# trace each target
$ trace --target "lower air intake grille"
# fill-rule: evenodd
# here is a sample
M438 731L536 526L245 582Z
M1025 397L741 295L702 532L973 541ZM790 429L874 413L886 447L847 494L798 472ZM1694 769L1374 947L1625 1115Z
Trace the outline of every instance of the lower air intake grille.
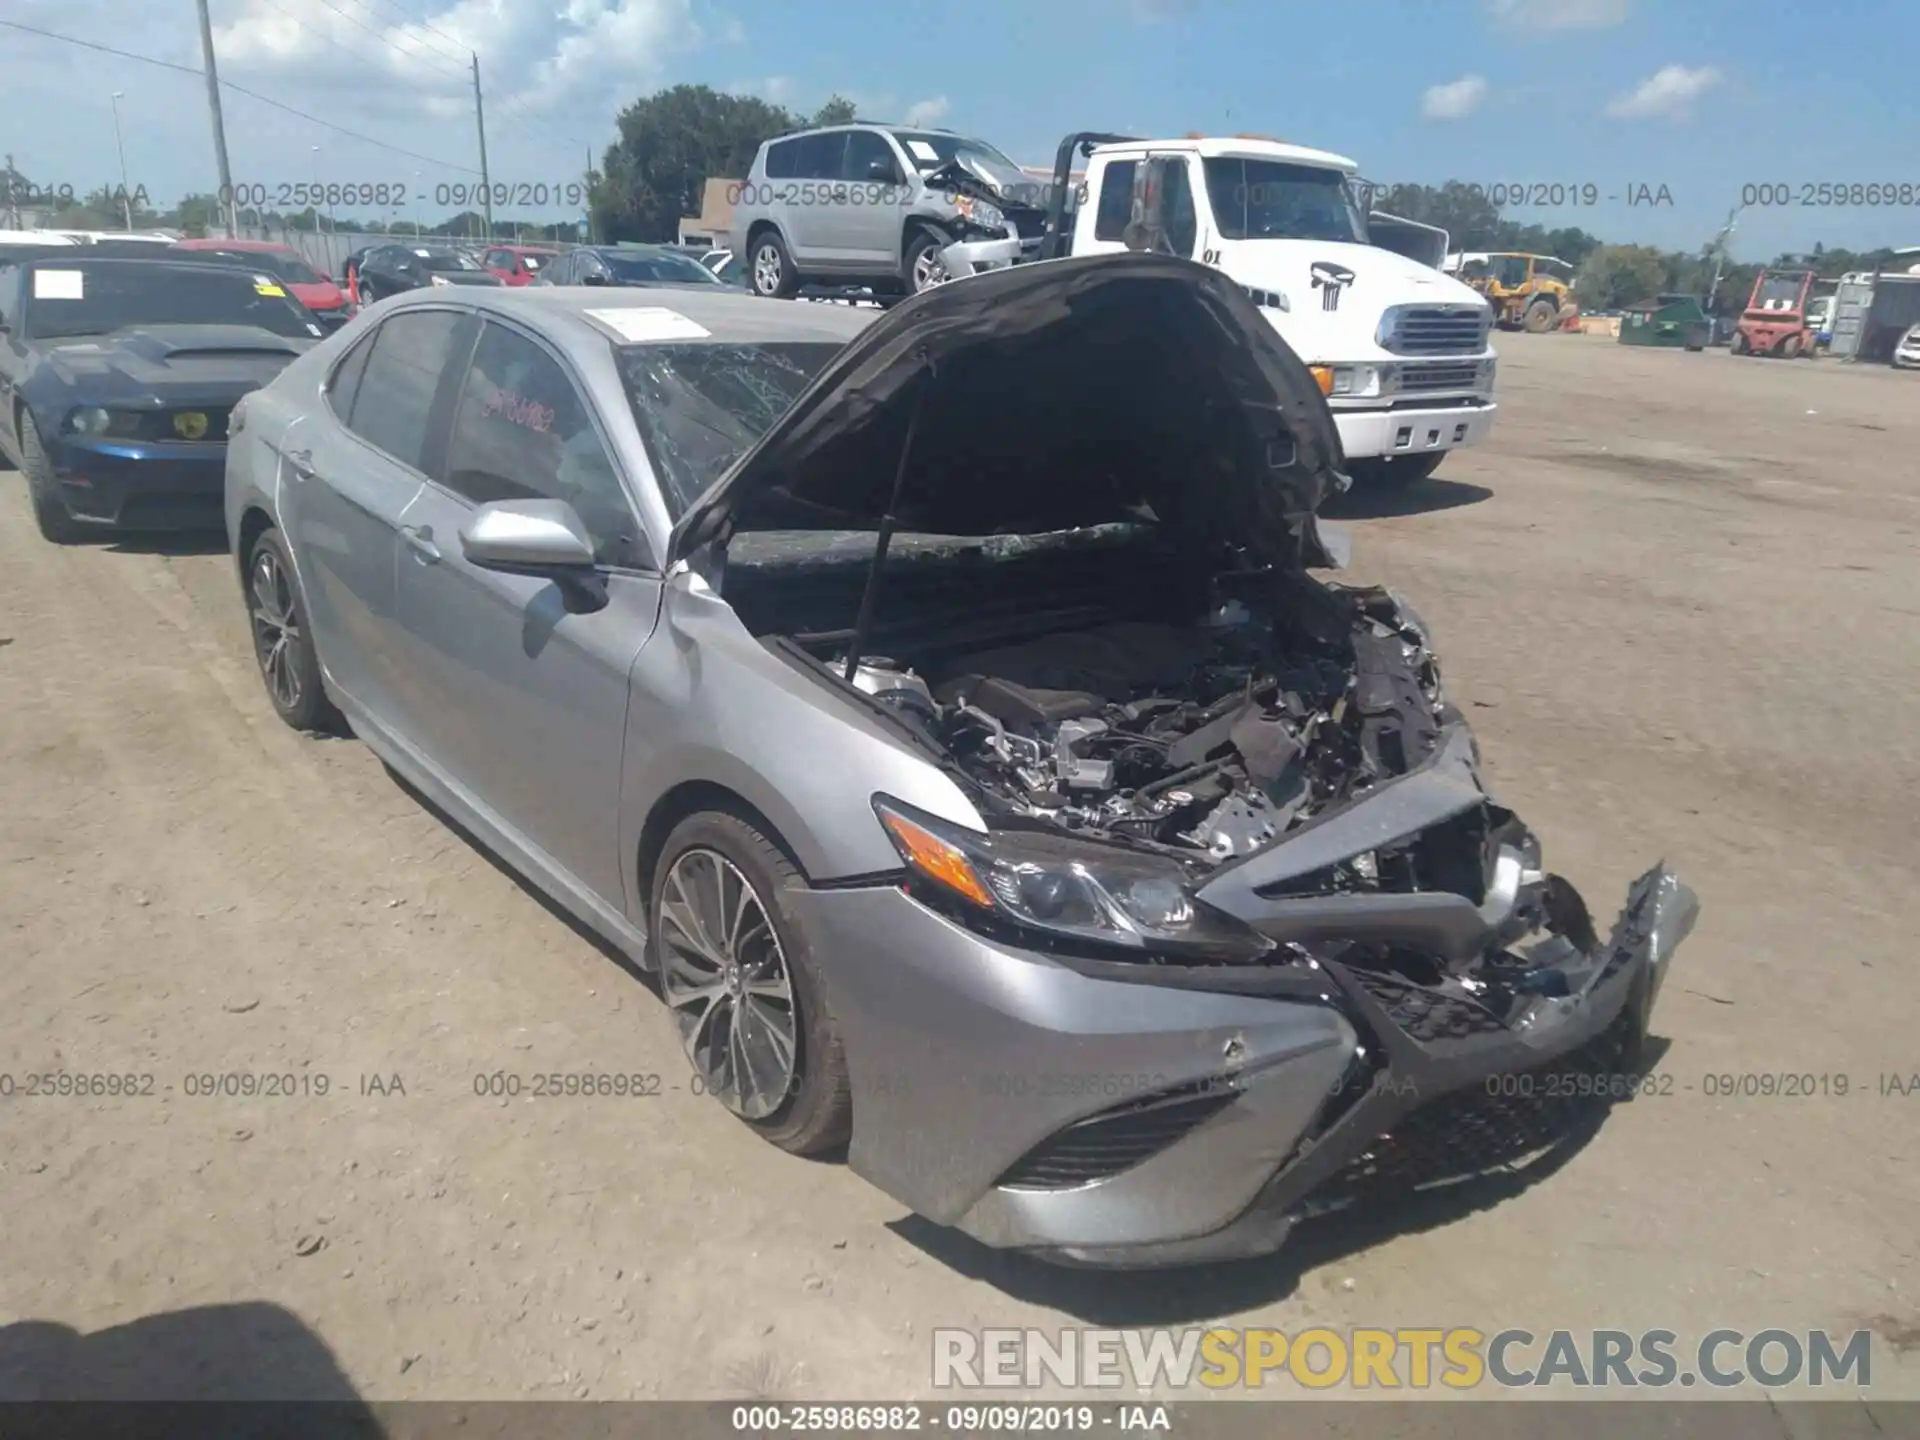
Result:
M1416 1041L1427 1042L1501 1032L1507 1028L1497 1016L1474 1001L1377 972L1356 968L1348 973L1382 1005L1396 1025Z
M1305 1208L1323 1210L1475 1176L1532 1157L1565 1139L1608 1105L1631 1029L1631 1014L1625 1011L1616 1023L1581 1049L1534 1069L1495 1076L1416 1108L1310 1196Z
M1116 1176L1171 1145L1230 1103L1236 1096L1222 1081L1181 1088L1135 1100L1083 1120L1055 1133L1013 1165L997 1182L1000 1187L1035 1190L1067 1189Z

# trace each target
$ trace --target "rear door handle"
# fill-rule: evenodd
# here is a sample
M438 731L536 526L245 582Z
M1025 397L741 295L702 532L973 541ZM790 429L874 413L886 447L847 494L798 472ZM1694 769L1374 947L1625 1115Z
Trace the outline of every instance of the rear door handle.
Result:
M407 543L424 561L430 563L438 561L441 557L441 552L433 541L433 534L431 526L403 526L400 531Z
M283 457L298 478L303 480L313 478L316 473L312 460L312 452L305 448L285 451Z

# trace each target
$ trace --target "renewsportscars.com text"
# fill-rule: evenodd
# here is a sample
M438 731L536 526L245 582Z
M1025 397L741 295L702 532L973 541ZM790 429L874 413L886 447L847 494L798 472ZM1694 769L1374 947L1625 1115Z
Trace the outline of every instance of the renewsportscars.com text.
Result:
M1313 1327L1291 1332L1272 1328L1151 1330L936 1329L932 1333L932 1384L940 1389L1071 1387L1248 1389L1296 1387L1318 1392L1333 1389L1607 1388L1844 1386L1863 1389L1871 1385L1872 1333L1864 1330L1841 1335L1818 1330L1715 1330L1689 1341L1668 1330L1529 1331L1524 1329Z

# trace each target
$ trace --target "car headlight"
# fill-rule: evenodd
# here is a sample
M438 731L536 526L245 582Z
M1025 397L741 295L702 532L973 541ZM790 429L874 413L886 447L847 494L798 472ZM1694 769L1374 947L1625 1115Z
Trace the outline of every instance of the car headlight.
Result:
M997 207L971 196L961 195L956 197L954 202L957 213L970 223L983 229L1003 231L1007 228L1006 217Z
M67 426L72 433L93 436L105 434L112 427L113 417L108 410L98 407L83 407L75 410L68 415Z
M453 283L446 276L437 273L430 276L430 284L437 287L442 286L448 286Z
M1273 948L1273 943L1238 920L1196 899L1188 888L1188 873L1171 859L1083 841L1047 830L1005 830L982 834L944 822L883 795L874 796L874 810L917 886L957 917L990 926L996 923L1054 938L1137 952L1144 959L1156 954L1221 961L1252 961Z

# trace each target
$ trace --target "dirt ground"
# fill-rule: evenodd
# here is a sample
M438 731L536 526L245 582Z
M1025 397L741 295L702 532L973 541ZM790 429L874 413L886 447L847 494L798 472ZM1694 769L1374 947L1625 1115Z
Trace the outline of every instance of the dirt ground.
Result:
M1881 1075L1919 1073L1915 798L1920 790L1920 375L1625 349L1593 336L1516 337L1503 341L1503 412L1491 441L1392 504L1349 497L1359 575L1399 587L1429 619L1504 801L1528 818L1604 920L1637 872L1664 856L1700 891L1704 913L1654 1016L1674 1091L1619 1107L1596 1139L1546 1178L1412 1207L1389 1222L1323 1221L1270 1261L1148 1277L1064 1271L993 1253L915 1220L841 1167L786 1158L690 1091L668 1019L650 991L420 804L359 743L296 737L273 717L252 666L235 577L217 542L49 547L35 534L17 475L0 484L0 1072L153 1075L149 1097L0 1099L0 1325L31 1320L88 1334L190 1306L252 1305L319 1336L345 1381L367 1398L681 1397L894 1398L928 1395L934 1326L1234 1324L1714 1329L1876 1328L1875 1391L1919 1397L1920 1216L1920 1097L1881 1094ZM475 1075L559 1070L661 1074L655 1099L507 1099L475 1095ZM1846 1076L1845 1095L1710 1097L1708 1075ZM192 1075L291 1073L304 1093L270 1098L189 1095ZM321 1378L266 1346L242 1383L257 1393L311 1393Z

